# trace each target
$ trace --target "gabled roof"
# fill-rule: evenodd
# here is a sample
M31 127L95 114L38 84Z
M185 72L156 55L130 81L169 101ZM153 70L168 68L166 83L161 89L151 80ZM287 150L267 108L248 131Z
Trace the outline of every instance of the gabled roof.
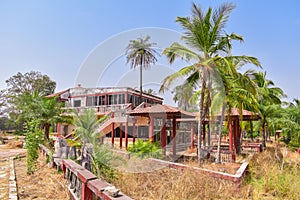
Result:
M232 107L230 116L233 117L239 117L241 116L243 121L256 120L261 119L261 116L260 118L259 114L246 110L242 110L242 113L239 112L241 111L237 108L233 108ZM224 114L227 115L227 113Z
M135 116L141 116L146 117L150 115L161 116L165 116L168 118L195 118L195 115L192 113L187 112L171 106L165 105L156 104L156 105L149 106L144 108L142 107L138 107L131 111L127 113L128 115Z
M56 93L51 94L46 96L46 98L50 98L60 96L62 94L63 94L67 92L69 92L70 89L66 89L68 90L64 90Z

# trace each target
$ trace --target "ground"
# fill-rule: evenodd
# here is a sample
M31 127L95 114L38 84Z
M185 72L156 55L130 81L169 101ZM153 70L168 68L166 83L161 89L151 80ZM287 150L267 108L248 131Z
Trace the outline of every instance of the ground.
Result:
M255 155L250 163L250 170L249 174L246 178L245 184L241 187L240 192L236 193L228 182L217 179L204 175L200 175L193 171L188 171L176 170L155 166L155 170L151 169L154 167L151 162L147 163L141 163L137 160L133 164L121 169L123 173L117 172L117 179L113 180L113 184L117 186L124 193L136 199L170 199L174 200L179 199L278 199L299 199L300 193L299 182L300 170L300 154L290 151L285 147L276 148L276 144L272 144L265 152ZM23 144L15 139L11 138L8 145L0 145L0 199L8 199L9 157L15 157L15 166L19 198L20 200L39 199L58 199L60 200L69 199L67 193L66 182L61 173L47 165L46 158L41 155L38 161L36 172L32 175L26 175L26 150L20 148ZM232 173L236 172L236 167L231 164L220 164L222 165L211 164L206 167L204 162L203 167L225 172ZM140 172L141 168L145 169L144 173L132 173L138 171ZM232 167L232 172L226 171Z
M8 199L8 189L9 167L9 157L16 157L15 161L14 159L18 191L18 195L20 200L26 200L37 199L41 200L45 199L49 200L53 199L65 200L69 199L68 197L65 179L63 179L62 173L59 173L54 169L50 167L46 164L46 157L40 156L38 161L37 168L36 172L31 175L26 175L26 150L21 148L20 142L14 139L10 139L8 144L4 145L0 145L0 186L0 199Z

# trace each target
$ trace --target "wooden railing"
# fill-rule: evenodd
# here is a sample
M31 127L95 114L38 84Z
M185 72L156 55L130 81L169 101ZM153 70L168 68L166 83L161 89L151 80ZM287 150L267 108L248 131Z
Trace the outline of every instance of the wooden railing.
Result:
M221 150L220 152L221 158L221 162L224 162L229 163L233 162L233 158L232 153L228 150ZM211 150L210 153L210 157L212 158L216 158L217 156L217 150Z
M246 144L243 144L242 147L242 153L257 153L262 152L262 144L260 143L250 143Z

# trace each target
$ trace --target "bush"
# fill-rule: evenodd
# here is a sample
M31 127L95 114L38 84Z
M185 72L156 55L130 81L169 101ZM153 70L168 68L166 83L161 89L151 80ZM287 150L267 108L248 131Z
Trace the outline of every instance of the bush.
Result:
M115 155L113 151L106 145L99 145L98 143L94 143L93 146L92 160L93 164L93 172L100 178L102 178L110 182L116 178L115 171L112 167L112 162L118 160L123 161L123 159L119 156Z
M136 144L129 145L128 149L127 150L137 156L141 158L161 158L163 157L162 150L160 147L160 143L158 142L151 143L150 141L137 140L135 143Z
M25 140L26 144L25 147L27 150L27 165L26 163L27 169L27 174L33 174L35 170L35 167L38 157L39 143L41 143L43 136L44 135L42 131L39 130L39 125L38 121L32 121L27 123L26 139Z

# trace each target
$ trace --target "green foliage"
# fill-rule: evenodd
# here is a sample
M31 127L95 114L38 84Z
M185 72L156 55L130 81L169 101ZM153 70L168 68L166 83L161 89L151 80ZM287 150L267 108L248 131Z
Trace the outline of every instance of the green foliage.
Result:
M32 94L34 92L43 93L44 95L48 95L53 93L55 89L56 85L56 83L50 79L50 77L46 75L43 75L39 72L35 71L31 71L24 74L23 74L19 72L11 77L5 81L8 87L8 93L13 96L16 97L27 92Z
M261 134L259 133L261 132L255 131L254 132L250 133L252 132L247 132L247 138L253 138L260 137Z
M72 140L74 139L66 139L66 141L70 147L75 147L73 146L81 148L82 145L81 142L77 141Z
M97 134L101 135L100 134L97 130L99 123L96 116L96 111L93 109L85 109L81 115L80 115L76 112L75 111L74 124L76 127L76 133L80 138L83 143L83 147L85 143L92 143Z
M26 135L25 143L26 143L25 147L27 150L27 174L33 174L35 170L35 166L38 158L39 142L40 144L42 141L43 135L42 131L39 130L39 124L37 120L35 120L27 123L26 128L27 128Z
M12 119L20 119L14 122L19 124L23 124L26 119L22 119L19 115L29 110L28 116L22 115L27 118L33 116L31 110L33 111L38 110L36 104L35 104L29 100L29 97L34 95L34 93L39 94L39 96L43 96L51 94L55 91L56 83L50 79L47 75L42 75L40 72L32 71L24 74L19 72L8 79L6 81L8 87L5 91L5 96L7 104L7 112ZM24 108L28 108L25 111Z
M53 161L53 153L54 152L50 151L47 156L46 159L46 163L54 162Z
M161 158L163 157L162 150L160 147L160 143L156 142L152 143L149 141L138 140L134 143L136 144L129 145L127 150L137 156L141 158Z
M92 159L93 163L93 169L94 173L96 173L99 178L102 178L110 182L115 179L116 179L116 172L112 167L112 162L118 160L123 161L123 159L119 156L115 155L111 149L106 145L101 145L96 142L94 142L93 147Z
M246 179L246 184L250 184L253 188L253 194L252 199L262 199L262 197L266 196L270 197L267 199L299 199L300 171L300 167L292 163L284 163L285 158L282 155L279 148L276 152L276 149L269 149L261 154L255 155L251 160L249 168L250 172Z
M93 145L92 159L93 165L93 172L96 173L99 178L103 178L109 181L115 178L115 171L112 167L112 162L116 160L123 160L119 156L115 155L111 149L108 146L99 144L99 138L101 134L97 131L99 126L100 122L102 122L108 118L107 116L101 118L97 121L96 113L94 109L85 109L83 114L79 115L75 113L74 123L76 126L76 133L80 138L82 142L82 150L85 146L87 142Z

